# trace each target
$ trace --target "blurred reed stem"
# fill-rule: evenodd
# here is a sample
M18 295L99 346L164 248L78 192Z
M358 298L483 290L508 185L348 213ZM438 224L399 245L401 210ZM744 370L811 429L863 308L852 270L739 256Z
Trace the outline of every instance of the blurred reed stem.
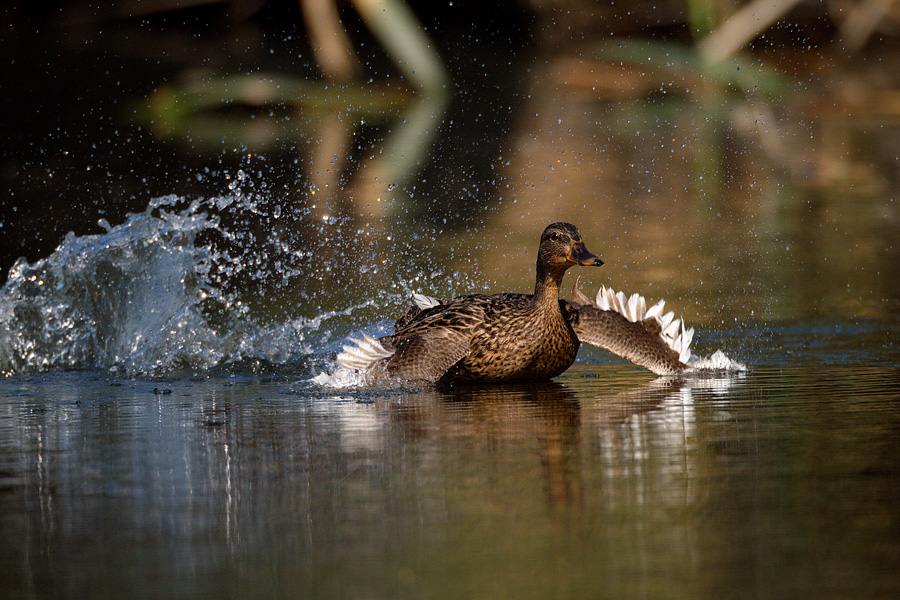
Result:
M718 23L716 5L716 0L686 0L686 6L688 23L695 40L700 40L714 31Z

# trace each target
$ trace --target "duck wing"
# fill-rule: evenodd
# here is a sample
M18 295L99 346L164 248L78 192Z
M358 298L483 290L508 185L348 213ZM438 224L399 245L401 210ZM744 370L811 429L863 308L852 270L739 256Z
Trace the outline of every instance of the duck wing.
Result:
M389 341L382 342L395 351L381 367L388 376L410 381L436 382L455 364L469 352L471 335L459 330L440 327L401 337L391 336Z
M344 367L366 372L375 377L389 377L412 381L434 382L469 352L471 339L479 325L483 324L487 296L474 295L457 298L447 303L437 303L429 307L412 307L397 320L394 334L377 339L366 336L354 346L346 346L337 359Z
M571 303L567 302L565 313L580 341L603 348L659 375L679 373L684 370L690 357L690 343L693 336L693 329L685 329L682 321L674 318L674 313L663 314L664 302L660 302L647 310L644 298L636 294L626 299L621 292L617 294L608 288L602 286L594 303L578 289L576 279Z

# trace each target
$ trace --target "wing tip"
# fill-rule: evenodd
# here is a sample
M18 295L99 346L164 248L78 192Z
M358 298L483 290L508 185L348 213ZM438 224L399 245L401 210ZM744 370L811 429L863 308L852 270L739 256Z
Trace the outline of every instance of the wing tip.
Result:
M353 344L344 345L342 351L336 357L339 364L344 368L364 372L370 370L374 364L390 357L395 353L395 349L385 346L381 341L363 333L363 340L352 339L348 340Z

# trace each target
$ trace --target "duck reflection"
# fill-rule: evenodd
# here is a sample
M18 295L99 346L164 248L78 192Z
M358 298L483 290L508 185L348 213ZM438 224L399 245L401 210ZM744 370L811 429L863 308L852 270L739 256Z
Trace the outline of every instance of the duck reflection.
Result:
M465 414L472 425L472 435L489 435L496 441L506 438L527 437L536 440L546 498L551 507L581 505L582 488L579 476L579 461L581 417L580 403L576 394L565 386L553 381L527 384L523 383L479 388L468 386L459 386L449 391L445 402L451 403L457 414Z
M540 468L547 502L551 508L576 508L582 505L585 491L584 462L604 461L602 469L610 478L621 472L627 462L633 469L635 461L654 460L659 447L687 453L686 443L693 435L693 413L690 382L682 378L653 379L630 389L589 396L557 381L486 386L456 385L407 393L391 401L391 420L408 440L422 440L437 436L468 439L484 447L486 452L500 454L513 447L533 448Z

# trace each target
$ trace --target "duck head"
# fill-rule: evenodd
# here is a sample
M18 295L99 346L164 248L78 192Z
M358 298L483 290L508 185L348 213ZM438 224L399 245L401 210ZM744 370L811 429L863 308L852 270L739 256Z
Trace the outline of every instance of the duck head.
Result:
M586 266L601 266L603 261L588 251L577 228L569 223L558 222L547 226L542 235L538 255L538 264L552 270L565 270L575 265Z

